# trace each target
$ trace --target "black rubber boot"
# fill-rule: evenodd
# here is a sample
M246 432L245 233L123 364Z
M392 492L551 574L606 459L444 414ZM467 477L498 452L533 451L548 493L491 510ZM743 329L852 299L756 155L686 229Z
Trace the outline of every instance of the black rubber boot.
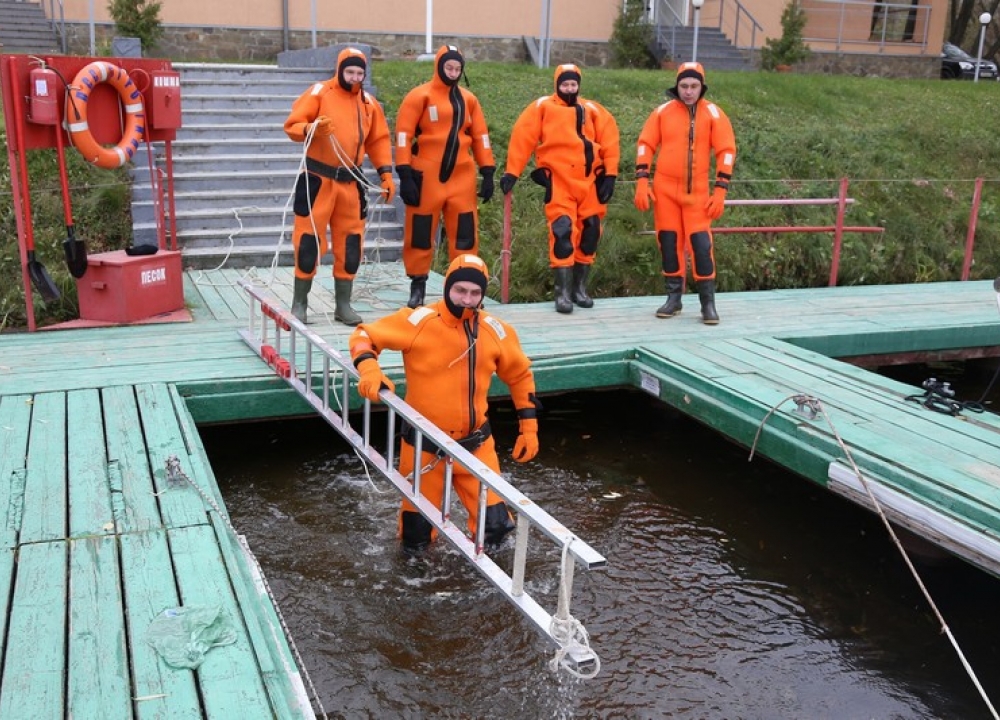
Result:
M592 266L576 262L573 267L573 278L572 301L578 306L582 308L592 308L594 303L592 298L588 295L586 284Z
M297 277L294 279L293 292L293 298L291 310L294 317L304 324L307 322L307 299L313 282L312 278L306 279L301 279Z
M719 317L716 310L714 301L715 295L715 279L701 281L697 283L698 292L701 304L702 323L709 325L715 325L719 323Z
M411 281L410 288L410 295L406 306L410 308L415 308L423 305L425 300L426 284L428 277L426 274L419 276L410 276Z
M404 552L412 554L421 552L430 545L432 534L432 525L419 513L405 510L401 515L401 537Z
M565 314L572 313L573 309L573 304L571 298L571 293L572 277L573 271L572 267L558 267L554 269L554 286L555 308L557 312Z
M335 279L335 300L336 302L334 316L335 320L349 326L355 326L359 324L363 321L360 315L355 312L351 305L351 299L353 284L353 280Z
M485 543L487 547L495 547L500 545L508 534L515 529L515 525L512 520L504 502L503 502L486 507L485 532Z
M657 310L655 314L657 318L670 318L679 314L682 310L682 299L684 287L684 278L680 277L665 277L665 283L667 294L667 302Z

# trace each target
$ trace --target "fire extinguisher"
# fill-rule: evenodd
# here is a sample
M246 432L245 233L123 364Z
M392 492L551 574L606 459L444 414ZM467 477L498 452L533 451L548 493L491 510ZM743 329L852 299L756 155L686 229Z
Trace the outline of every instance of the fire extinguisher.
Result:
M59 121L57 89L57 73L53 70L44 66L33 68L29 74L29 83L30 87L28 107L28 120L34 124L47 125L57 125Z

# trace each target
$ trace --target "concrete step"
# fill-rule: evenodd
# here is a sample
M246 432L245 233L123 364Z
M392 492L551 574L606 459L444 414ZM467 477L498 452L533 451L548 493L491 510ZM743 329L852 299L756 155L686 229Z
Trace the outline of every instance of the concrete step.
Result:
M266 124L255 123L242 120L238 122L216 122L208 123L185 120L183 127L177 131L177 140L208 139L218 139L222 140L233 139L264 138L287 143L292 143L284 131L283 126L287 114L278 122L273 122Z
M189 108L182 104L182 117L183 125L217 125L236 124L272 126L282 128L290 110L290 104L283 108L259 108L255 106L252 98L247 98L242 106L227 110L222 110L211 108Z
M179 62L172 64L173 68L180 72L184 79L184 85L189 80L225 82L247 82L252 86L258 82L286 82L291 86L300 83L303 90L312 82L325 81L331 77L332 70L312 68L280 68L275 65L208 63L197 63Z
M190 92L187 84L184 85L182 99L182 113L197 111L202 112L211 110L220 111L265 108L269 110L280 110L287 117L293 103L299 95L284 95L274 92L249 95L236 93L230 94L205 94Z
M269 267L273 264L284 267L288 267L294 265L294 255L290 241L283 242L279 247L277 243L231 247L223 240L217 247L184 249L182 255L184 266L196 269L208 269L223 266L232 268ZM380 239L371 241L365 240L364 257L367 262L387 262L398 261L402 255L402 241ZM333 263L333 257L327 253L321 260L319 273L329 274L329 269Z
M219 203L199 209L191 209L192 203L186 201L184 211L177 210L176 221L178 233L188 234L205 230L219 230L229 232L265 227L291 227L294 220L294 213L291 205L233 205L227 208ZM381 203L369 208L370 223L401 228L401 220L394 205ZM134 229L147 225L155 228L156 205L151 202L133 203L133 215Z
M182 87L185 97L189 94L216 94L221 96L252 97L258 94L266 95L281 94L295 99L317 82L326 81L330 76L302 77L301 82L269 76L221 79L205 78L184 73L182 77ZM177 67L176 63L172 66Z
M302 144L292 142L283 131L280 137L269 138L253 137L210 137L206 136L187 138L179 138L172 143L172 151L174 159L202 154L237 155L249 155L258 156L276 151L286 153L290 151L301 153ZM163 144L154 145L157 159L165 160L165 149Z

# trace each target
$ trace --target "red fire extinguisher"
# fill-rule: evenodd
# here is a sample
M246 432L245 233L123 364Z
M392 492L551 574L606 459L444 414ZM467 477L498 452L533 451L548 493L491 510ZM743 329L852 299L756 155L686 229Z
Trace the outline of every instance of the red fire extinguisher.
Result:
M57 73L51 69L43 66L32 69L29 74L29 85L28 120L34 124L47 125L57 125L59 121L58 112L57 83Z

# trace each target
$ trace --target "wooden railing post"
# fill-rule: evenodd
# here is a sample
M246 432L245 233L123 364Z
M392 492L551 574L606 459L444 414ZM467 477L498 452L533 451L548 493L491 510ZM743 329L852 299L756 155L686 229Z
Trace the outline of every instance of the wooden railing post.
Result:
M840 180L840 186L837 207L837 213L834 234L829 282L829 287L835 287L837 284L840 257L842 246L842 240L844 228L844 222L847 200L848 181L846 177Z
M978 177L975 182L972 204L968 226L962 272L961 277L961 281L968 281L970 273L975 239L975 234L977 225L978 213L980 208L983 183L983 177Z

